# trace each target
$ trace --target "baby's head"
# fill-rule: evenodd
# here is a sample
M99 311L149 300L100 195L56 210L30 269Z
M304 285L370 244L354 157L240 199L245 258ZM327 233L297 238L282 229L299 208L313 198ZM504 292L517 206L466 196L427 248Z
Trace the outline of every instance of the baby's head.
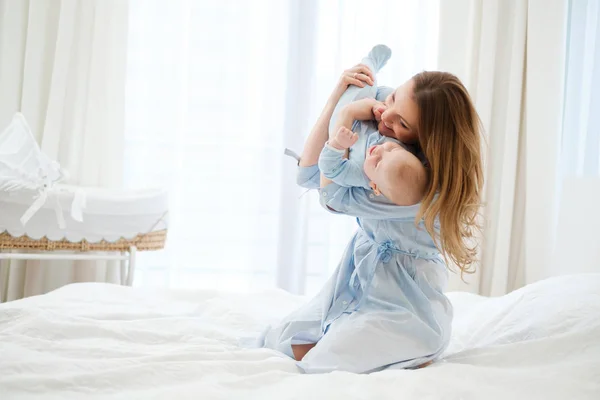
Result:
M367 151L364 166L364 171L370 181L371 186L377 195L382 194L388 199L399 204L415 204L419 202L426 188L427 180L425 175L426 171L417 158L398 144L393 142L387 142L382 144L371 146ZM412 194L402 188L407 184L413 187L418 186L416 193Z

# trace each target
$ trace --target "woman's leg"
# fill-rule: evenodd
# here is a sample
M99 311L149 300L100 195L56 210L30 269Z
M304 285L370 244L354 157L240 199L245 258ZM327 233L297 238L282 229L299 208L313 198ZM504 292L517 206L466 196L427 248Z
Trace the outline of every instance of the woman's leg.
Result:
M313 343L311 344L307 344L295 345L291 345L294 356L294 357L297 361L301 361L304 357L316 344L317 343Z
M411 369L426 368L432 363L426 360L414 365L412 360L421 359L433 353L438 346L438 334L429 329L416 317L407 311L403 314L396 311L366 311L362 308L350 314L343 314L329 326L327 331L319 341L319 346L307 349L301 347L296 350L292 347L296 359L302 355L304 364L305 372L312 373L316 371L325 372L330 369L359 373L364 373L381 369L391 365L394 369L407 368Z

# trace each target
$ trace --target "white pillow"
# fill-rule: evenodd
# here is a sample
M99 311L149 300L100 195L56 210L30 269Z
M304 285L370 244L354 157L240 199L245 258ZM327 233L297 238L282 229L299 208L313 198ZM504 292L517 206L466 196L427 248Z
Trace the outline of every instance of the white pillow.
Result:
M453 353L465 349L506 344L551 337L600 327L600 274L579 274L551 278L528 285L501 297L487 298L465 293L450 293L449 297L455 306L455 319L453 325L453 340L447 353Z

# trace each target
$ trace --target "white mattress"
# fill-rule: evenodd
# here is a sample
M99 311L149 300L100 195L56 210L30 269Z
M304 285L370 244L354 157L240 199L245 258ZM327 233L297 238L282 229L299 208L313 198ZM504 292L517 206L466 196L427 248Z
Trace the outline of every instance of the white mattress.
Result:
M93 188L86 188L57 184L48 191L48 197L43 205L24 226L21 222L21 218L33 202L37 192L30 190L21 190L13 192L0 192L0 232L6 231L13 236L27 235L31 238L38 239L45 236L52 240L66 239L73 242L78 242L84 239L93 244L104 239L112 243L122 237L129 239L137 235L154 231L167 229L168 221L168 199L166 191L158 190L125 191ZM60 227L57 215L57 203L65 225Z
M322 375L302 375L292 361L268 349L243 350L235 346L239 337L259 330L301 303L304 299L278 291L252 295L221 294L214 292L153 291L100 284L75 284L46 295L0 305L0 399L48 398L65 399L97 398L108 399L363 399L600 399L600 274L553 278L530 286L503 297L489 299L461 293L450 294L456 309L453 340L443 360L426 368L412 371L392 370L366 375L339 372Z

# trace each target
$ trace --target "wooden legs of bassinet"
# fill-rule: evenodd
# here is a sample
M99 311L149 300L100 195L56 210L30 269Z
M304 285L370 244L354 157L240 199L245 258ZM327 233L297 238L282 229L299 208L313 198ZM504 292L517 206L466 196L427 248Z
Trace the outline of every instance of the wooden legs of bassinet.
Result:
M3 249L0 253L0 260L4 259L25 260L54 260L75 261L79 260L94 261L120 261L120 282L125 285L132 286L136 264L137 246L131 246L128 251L115 254L117 252L105 253L69 252L57 251L37 252L33 253L27 252L18 252L24 250L18 249Z
M133 282L136 264L137 246L132 246L129 248L128 257L126 252L121 253L123 257L120 264L121 280L122 284L129 286L132 286Z
M135 246L131 246L129 250L129 266L128 271L127 280L126 284L131 287L133 283L135 269L136 265L136 259L137 247Z

